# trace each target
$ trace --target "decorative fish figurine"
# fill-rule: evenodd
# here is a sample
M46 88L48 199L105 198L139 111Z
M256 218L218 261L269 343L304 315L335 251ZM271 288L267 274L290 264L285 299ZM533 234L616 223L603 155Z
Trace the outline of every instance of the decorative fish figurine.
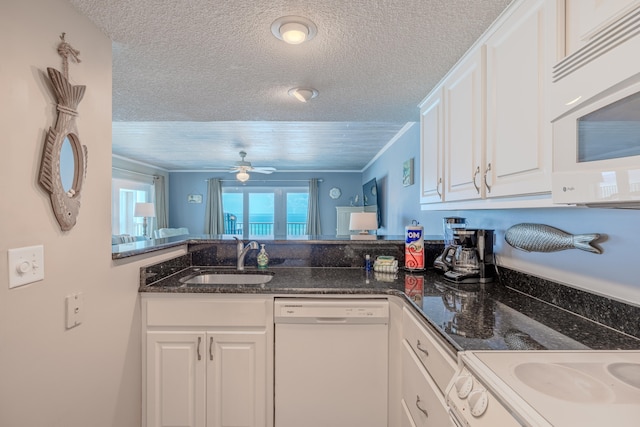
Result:
M554 227L542 224L528 223L522 223L513 226L508 229L505 234L505 239L507 243L515 248L530 252L552 252L574 248L594 253L601 254L602 250L591 243L600 238L600 234L595 233L591 234L586 234L572 235Z

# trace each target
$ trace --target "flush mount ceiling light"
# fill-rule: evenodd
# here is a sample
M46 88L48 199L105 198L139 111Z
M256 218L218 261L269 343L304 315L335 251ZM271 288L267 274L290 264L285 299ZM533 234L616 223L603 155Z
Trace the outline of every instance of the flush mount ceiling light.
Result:
M297 16L285 16L274 21L271 26L271 30L274 36L281 40L282 40L289 44L299 44L312 39L317 34L317 28L313 22L305 18Z
M318 97L318 90L311 88L293 88L288 91L289 95L294 97L300 101L305 103L314 98Z

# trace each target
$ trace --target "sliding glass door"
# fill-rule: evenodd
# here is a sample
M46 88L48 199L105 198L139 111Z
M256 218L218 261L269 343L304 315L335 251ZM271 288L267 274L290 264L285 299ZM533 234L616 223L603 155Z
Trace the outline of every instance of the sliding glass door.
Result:
M306 217L308 206L308 189L283 187L276 188L268 187L232 187L223 189L223 204L225 219L225 234L237 234L246 238L256 236L268 237L302 235L306 234Z

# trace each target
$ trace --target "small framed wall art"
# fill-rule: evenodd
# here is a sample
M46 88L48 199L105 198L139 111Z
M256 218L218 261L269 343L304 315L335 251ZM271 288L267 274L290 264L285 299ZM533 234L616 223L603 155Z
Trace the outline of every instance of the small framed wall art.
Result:
M190 203L202 203L202 195L200 194L189 194L187 197L187 202Z
M414 184L414 175L413 171L414 167L414 158L411 158L403 163L402 180L403 186L409 186Z

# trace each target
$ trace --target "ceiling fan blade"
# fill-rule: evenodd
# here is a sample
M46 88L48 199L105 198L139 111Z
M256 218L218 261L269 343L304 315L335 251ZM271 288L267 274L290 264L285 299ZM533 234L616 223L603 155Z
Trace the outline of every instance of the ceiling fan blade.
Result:
M276 171L276 168L272 167L255 167L252 169L254 172L263 173L271 173Z
M255 169L250 172L253 172L263 174L269 174L273 173L273 170L257 169Z

